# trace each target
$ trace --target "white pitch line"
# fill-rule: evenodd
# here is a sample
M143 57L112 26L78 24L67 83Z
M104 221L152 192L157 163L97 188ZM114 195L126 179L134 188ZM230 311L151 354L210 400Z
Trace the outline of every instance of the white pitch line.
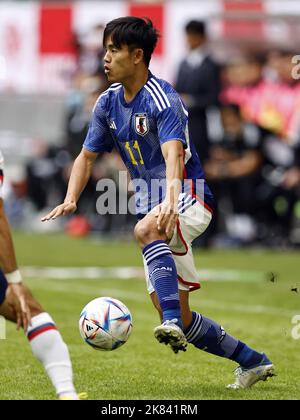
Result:
M97 267L80 267L76 268L72 267L24 267L22 270L26 278L36 278L40 279L44 278L56 280L62 280L81 279L86 280L117 279L127 280L144 278L144 270L140 267L109 267L105 268ZM286 309L260 305L253 305L230 303L226 303L221 300L205 300L200 301L200 307L218 310L225 310L229 312L264 314L291 317L298 311ZM220 269L216 270L205 269L198 271L201 281L242 282L262 282L265 278L265 272L254 272L227 270ZM147 293L145 290L145 296L131 291L123 291L113 288L101 288L101 295L113 295L122 297L131 300L142 301L147 299ZM92 291L83 284L72 286L74 291L86 295L90 295ZM52 286L56 290L64 291L70 286L65 283L61 283ZM41 287L46 284L40 282Z
M24 276L30 278L41 278L67 280L70 279L79 278L91 280L108 279L112 278L126 280L134 278L144 278L144 271L142 267L61 267L23 267ZM246 271L223 269L203 269L198 271L200 280L202 281L235 282L260 282L266 279L266 273L259 271Z
M209 300L203 299L200 304L200 308L201 307L211 308L217 310L225 310L229 313L232 312L262 314L267 314L269 315L291 317L297 313L299 313L299 310L290 310L282 308L258 305L249 305L245 304L225 303L220 300Z

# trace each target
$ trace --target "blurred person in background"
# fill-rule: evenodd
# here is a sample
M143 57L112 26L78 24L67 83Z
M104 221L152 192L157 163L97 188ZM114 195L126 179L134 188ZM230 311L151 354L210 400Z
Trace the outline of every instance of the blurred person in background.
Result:
M90 28L87 32L80 34L75 34L75 38L74 42L77 49L78 59L78 73L85 76L91 76L99 74L104 73L103 63L104 51L99 45L100 40L102 39L103 35L104 26L100 23Z
M93 107L99 95L109 87L106 77L103 75L95 75L89 76L81 77L79 86L78 87L81 94L81 101L76 104L76 106L69 106L69 102L67 100L66 119L66 141L65 145L72 159L74 160L80 152L82 145L82 141L86 136Z
M97 75L81 77L80 89L82 96L82 102L75 107L67 108L66 123L66 141L64 146L69 154L70 160L63 170L62 177L63 186L62 189L64 195L74 161L79 154L82 148L82 144L87 135L92 112L99 95L107 89L110 85L105 75L99 74ZM82 194L82 198L78 204L78 214L87 216L92 229L104 233L112 232L113 230L120 231L125 227L127 218L116 218L115 215L108 214L99 216L96 212L96 207L95 203L101 192L97 191L97 182L102 179L107 178L113 178L116 182L117 188L119 188L118 177L119 171L126 169L117 153L114 150L108 160L106 155L101 155L98 159L93 171L92 175L88 182L86 187Z
M300 142L292 145L270 132L265 132L262 144L261 151L263 155L262 180L257 190L256 197L256 216L260 226L259 231L261 240L268 246L295 245L300 245L300 216L299 211L300 189Z
M207 127L207 117L206 112L209 107L217 105L220 91L220 86L219 69L217 65L210 56L207 46L206 26L204 22L200 21L192 20L185 26L186 37L189 53L181 63L179 67L175 88L181 96L189 112L189 132L192 140L196 147L197 152L204 163L208 156L209 142Z
M238 105L228 105L221 108L221 118L223 129L223 136L220 142L210 148L209 157L205 165L205 172L213 192L216 197L216 219L214 232L223 225L227 226L227 230L231 230L231 235L244 240L254 239L254 231L246 227L251 225L251 219L254 215L255 189L259 182L262 162L262 155L260 151L261 145L261 132L255 125L247 123L243 120ZM239 219L243 225L242 232L238 232L236 228Z
M292 59L295 53L290 51L278 51L271 52L268 57L260 53L243 54L227 64L223 72L224 78L224 84L220 98L223 103L231 103L239 105L244 118L283 139L284 141L293 143L298 140L298 135L300 127L300 85L299 80L293 78L293 64Z
M27 191L28 197L34 206L34 210L39 211L47 207L53 198L60 197L63 195L64 184L61 178L62 172L70 159L68 155L64 152L60 146L49 145L45 140L40 139L35 142L35 146L32 152L32 159L26 164L27 184Z
M261 82L263 78L263 72L264 68L265 60L264 54L256 52L241 52L233 58L225 65L224 74L225 87L233 85L235 86L248 87L248 88L257 86Z
M45 312L41 306L33 297L29 289L24 285L21 273L18 268L9 224L5 214L2 196L2 187L4 178L3 171L3 157L0 150L0 316L4 316L8 320L17 323L17 328L23 327L30 344L33 354L43 365L55 389L59 399L79 400L74 387L72 367L68 349L61 336L53 320L49 314Z
M77 54L77 66L72 82L72 89L68 92L66 100L67 111L72 117L72 114L85 107L86 95L89 91L98 89L101 92L105 91L109 85L105 76L103 64L104 51L99 45L99 40L101 40L103 35L103 26L101 23L91 27L87 32L81 33L74 33L73 40Z

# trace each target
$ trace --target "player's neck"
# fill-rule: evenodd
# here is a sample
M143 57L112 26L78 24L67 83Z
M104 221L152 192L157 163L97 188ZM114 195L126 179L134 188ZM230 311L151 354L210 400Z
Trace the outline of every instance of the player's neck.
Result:
M139 72L137 72L134 76L129 78L125 81L123 82L124 90L124 98L127 103L131 102L146 83L148 79L148 69L144 70L144 69Z

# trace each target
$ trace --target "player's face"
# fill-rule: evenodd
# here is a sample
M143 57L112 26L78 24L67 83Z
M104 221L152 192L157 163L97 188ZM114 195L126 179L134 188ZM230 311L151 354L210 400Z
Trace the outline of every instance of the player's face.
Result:
M130 51L127 45L122 45L121 48L117 48L112 42L111 38L108 38L106 45L106 53L104 57L104 65L105 73L109 81L113 83L117 82L122 83L127 79L135 74L136 68L135 64L136 62L136 50Z

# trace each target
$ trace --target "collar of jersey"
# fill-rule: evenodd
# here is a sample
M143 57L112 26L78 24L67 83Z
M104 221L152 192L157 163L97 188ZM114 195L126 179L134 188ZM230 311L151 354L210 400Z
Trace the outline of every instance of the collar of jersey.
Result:
M123 87L119 90L119 94L120 100L123 106L126 107L130 108L134 106L135 102L138 98L140 94L144 88L145 84L137 93L135 97L128 103L125 101L124 96L124 87L122 86ZM149 80L149 79L153 77L153 74L152 74L149 69L148 74L148 78L146 84Z

